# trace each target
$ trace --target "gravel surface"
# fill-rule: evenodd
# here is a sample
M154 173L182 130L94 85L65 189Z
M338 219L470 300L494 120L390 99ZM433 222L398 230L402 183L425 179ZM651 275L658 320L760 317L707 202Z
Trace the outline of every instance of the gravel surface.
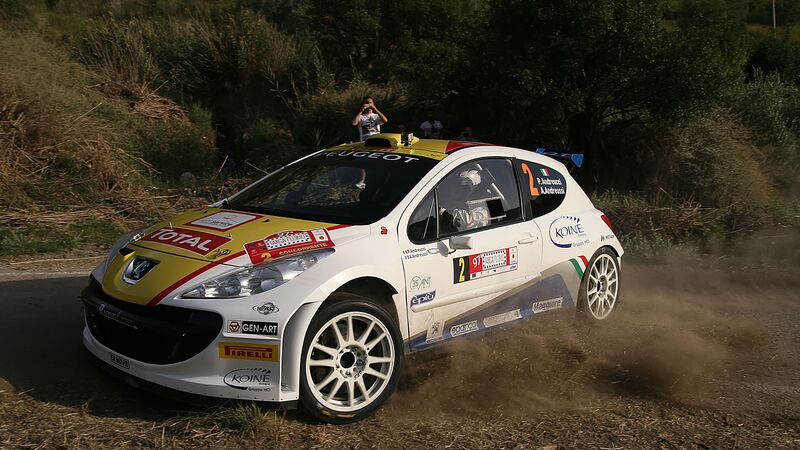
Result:
M103 257L98 251L50 256L38 259L86 258L67 261L25 262L37 257L0 262L0 339L7 344L0 349L0 448L241 448L413 448L596 448L600 449L685 448L800 448L800 305L798 277L771 277L765 274L651 265L625 265L623 273L624 297L611 321L594 328L565 315L525 322L493 334L464 339L441 351L420 353L408 359L400 389L374 417L352 426L320 425L301 412L275 413L250 404L191 406L170 401L134 389L106 375L87 361L81 343L82 317L78 296L90 270Z

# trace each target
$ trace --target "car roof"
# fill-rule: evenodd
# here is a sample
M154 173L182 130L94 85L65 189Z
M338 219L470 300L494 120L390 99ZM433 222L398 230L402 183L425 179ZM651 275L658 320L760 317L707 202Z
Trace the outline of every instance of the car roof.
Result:
M403 145L401 133L379 133L371 136L364 141L344 144L326 149L329 150L353 150L361 148L378 151L386 151L414 156L420 156L441 161L447 156L461 149L480 147L489 147L507 149L519 155L524 154L524 158L534 162L567 171L565 166L559 161L546 155L539 154L533 151L487 143L472 141L428 139L420 139L412 136L410 145Z
M402 136L398 133L382 133L371 136L363 142L358 142L340 145L329 149L353 149L360 148L380 150L385 150L389 149L393 152L425 157L438 160L442 160L447 155L457 150L470 147L483 146L488 146L493 144L469 141L426 139L420 139L413 136L410 145L404 145L402 142Z

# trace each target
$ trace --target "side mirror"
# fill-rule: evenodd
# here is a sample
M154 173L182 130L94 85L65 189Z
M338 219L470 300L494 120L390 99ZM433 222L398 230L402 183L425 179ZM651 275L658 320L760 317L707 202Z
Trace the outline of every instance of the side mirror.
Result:
M470 236L453 236L449 238L449 246L452 250L465 249L472 249L471 238Z

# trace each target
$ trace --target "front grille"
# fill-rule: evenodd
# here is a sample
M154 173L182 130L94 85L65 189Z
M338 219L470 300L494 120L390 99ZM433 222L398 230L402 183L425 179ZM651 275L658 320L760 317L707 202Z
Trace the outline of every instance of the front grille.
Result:
M86 321L92 335L102 344L120 354L135 360L152 364L170 364L184 361L196 355L206 348L219 335L223 320L221 316L213 312L194 310L164 305L158 305L151 307L132 304L114 299L103 292L99 282L91 276L89 285L83 294ZM100 309L105 303L104 310L114 312L101 314ZM118 320L110 319L109 315L115 316Z

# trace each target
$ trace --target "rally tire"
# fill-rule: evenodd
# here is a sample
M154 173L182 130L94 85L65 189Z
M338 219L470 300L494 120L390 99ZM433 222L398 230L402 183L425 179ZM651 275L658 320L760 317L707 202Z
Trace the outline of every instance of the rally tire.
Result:
M620 291L620 271L619 260L614 251L608 247L601 247L592 257L587 266L580 284L578 299L578 317L591 323L599 323L607 320L619 303Z
M312 319L304 340L300 372L300 400L303 408L320 420L334 424L345 424L362 420L376 411L396 389L402 365L403 345L399 328L392 314L370 299L352 294L337 293L333 295Z

